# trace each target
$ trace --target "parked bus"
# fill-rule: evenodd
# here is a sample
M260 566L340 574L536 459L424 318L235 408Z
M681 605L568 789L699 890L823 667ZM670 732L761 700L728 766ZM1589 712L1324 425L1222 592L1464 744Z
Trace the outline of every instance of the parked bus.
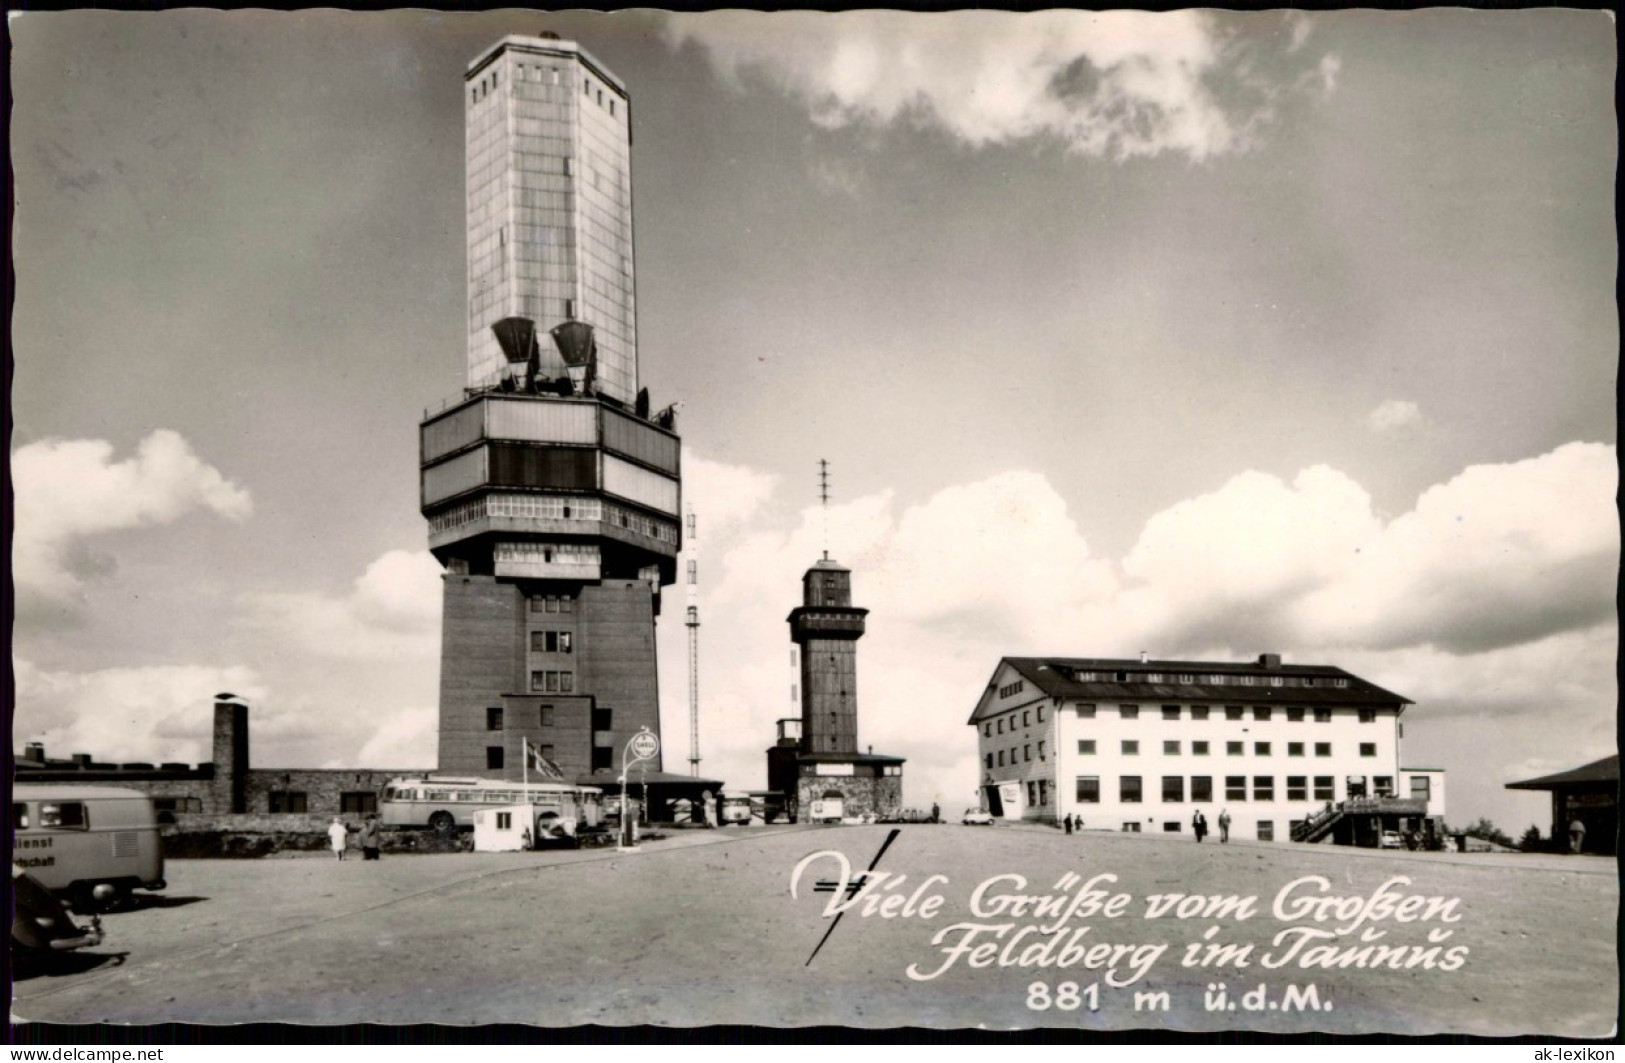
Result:
M387 827L428 827L440 833L449 833L459 827L473 827L473 813L480 809L526 804L537 806L540 816L558 821L560 830L568 823L571 837L580 829L596 829L603 821L603 799L601 789L556 782L523 783L489 779L428 776L392 779L382 789L379 802L380 821Z
M67 898L75 911L88 914L94 910L127 902L135 889L160 890L166 887L161 841L152 800L142 792L131 789L69 784L19 784L13 790L13 863L50 890Z
M725 793L721 798L719 814L721 825L750 825L752 818L752 800L749 794L739 793Z

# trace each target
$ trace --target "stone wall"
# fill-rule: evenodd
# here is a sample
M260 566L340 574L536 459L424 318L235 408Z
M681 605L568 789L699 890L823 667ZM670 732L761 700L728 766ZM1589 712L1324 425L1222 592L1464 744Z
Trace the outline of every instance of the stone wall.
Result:
M843 805L842 812L843 818L871 815L877 818L888 818L900 813L902 806L902 776L863 777L859 776L805 776L798 780L798 818L804 822L809 818L812 802L823 799L826 793L837 792L842 795Z

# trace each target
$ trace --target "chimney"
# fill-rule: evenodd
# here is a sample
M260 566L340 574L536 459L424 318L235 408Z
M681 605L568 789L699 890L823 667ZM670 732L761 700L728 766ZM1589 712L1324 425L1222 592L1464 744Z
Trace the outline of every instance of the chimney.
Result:
M1140 654L1140 663L1144 664L1148 663L1148 651L1142 650Z
M1278 670L1281 666L1281 655L1272 653L1259 654L1258 661L1259 666L1269 670Z
M215 813L243 814L247 811L246 788L249 771L248 705L234 694L223 692L215 696L212 751L215 770L214 791Z
M46 758L45 753L45 748L41 742L29 742L25 748L24 759L44 764Z

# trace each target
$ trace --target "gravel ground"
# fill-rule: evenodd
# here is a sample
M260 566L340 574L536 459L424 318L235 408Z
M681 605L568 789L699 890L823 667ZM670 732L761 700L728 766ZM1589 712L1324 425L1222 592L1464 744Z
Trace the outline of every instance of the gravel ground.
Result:
M1609 1036L1618 1017L1617 864L1605 858L1381 852L1269 843L1197 844L1188 839L1001 826L901 826L877 867L907 877L875 899L898 895L889 915L853 908L833 928L823 909L835 894L815 887L839 873L833 857L818 858L790 897L791 871L810 853L836 849L861 873L895 828L748 828L678 833L628 854L602 851L388 857L377 864L310 853L251 861L170 861L168 891L137 910L107 916L105 944L14 986L13 1021L126 1024L276 1022L695 1026L711 1024L889 1026L1424 1034ZM1129 895L1120 916L998 914L993 898L1014 893L1081 897L1082 883L1104 873L1106 893ZM1310 941L1285 965L1269 968L1304 926L1334 931L1367 910L1363 923L1331 941L1348 965L1298 967ZM1278 891L1309 875L1290 898L1348 897L1342 917L1285 919L1271 910ZM1151 896L1257 897L1251 917L1215 914L1204 900L1148 919ZM1397 913L1426 914L1426 901L1379 916L1365 901L1397 876L1392 892L1438 899L1433 920L1400 921ZM1364 966L1350 951L1371 946L1433 952L1433 966ZM995 946L986 957L963 953L935 977L910 978L943 967L966 922L1012 929L976 931ZM1070 967L1038 966L1046 926L1078 943ZM1191 944L1252 947L1241 962L1184 963ZM1086 956L1088 947L1121 943L1115 973ZM1285 1007L1287 986L1312 987L1319 1007ZM980 913L971 906L978 883L1009 874L986 888ZM932 875L911 913L897 910ZM1465 949L1456 970L1441 969L1453 949Z

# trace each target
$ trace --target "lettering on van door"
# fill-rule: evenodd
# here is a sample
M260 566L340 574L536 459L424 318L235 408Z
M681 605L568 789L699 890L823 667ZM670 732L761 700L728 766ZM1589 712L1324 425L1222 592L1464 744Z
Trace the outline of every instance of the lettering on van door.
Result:
M31 868L53 867L55 863L54 855L52 856L20 857L14 858L13 862L17 865L26 869Z
M49 837L43 837L41 838L19 838L15 840L14 849L48 848L53 848L53 839Z

